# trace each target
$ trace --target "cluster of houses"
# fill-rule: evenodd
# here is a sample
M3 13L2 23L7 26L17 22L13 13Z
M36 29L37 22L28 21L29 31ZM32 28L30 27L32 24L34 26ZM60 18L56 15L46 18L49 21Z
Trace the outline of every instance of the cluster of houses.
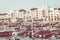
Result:
M34 7L32 8L28 11L24 9L14 10L7 13L0 13L0 39L3 40L23 40L19 38L24 37L22 38L27 37L28 37L32 39L32 40L36 40L34 39L36 38L47 40L50 40L53 35L57 40L58 40L59 37L60 39L60 8L52 8L49 6L44 6L41 8L36 8Z

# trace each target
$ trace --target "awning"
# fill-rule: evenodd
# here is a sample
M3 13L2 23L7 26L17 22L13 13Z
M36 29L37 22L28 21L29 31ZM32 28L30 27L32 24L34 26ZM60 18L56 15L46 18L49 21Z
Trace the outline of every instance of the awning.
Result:
M7 31L3 32L0 32L0 37L11 37L12 35L12 31Z
M38 34L38 38L41 38L46 39L52 36L52 33L50 31L46 30L42 30L36 33L37 36Z

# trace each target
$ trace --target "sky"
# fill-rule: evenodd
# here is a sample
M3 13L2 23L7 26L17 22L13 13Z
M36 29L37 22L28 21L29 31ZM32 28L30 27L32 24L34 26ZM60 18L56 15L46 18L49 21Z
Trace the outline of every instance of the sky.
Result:
M60 0L0 0L0 12L9 12L11 10L17 10L22 8L28 10L29 10L34 7L39 8L43 8L41 7L47 5L52 7L55 8L60 8Z

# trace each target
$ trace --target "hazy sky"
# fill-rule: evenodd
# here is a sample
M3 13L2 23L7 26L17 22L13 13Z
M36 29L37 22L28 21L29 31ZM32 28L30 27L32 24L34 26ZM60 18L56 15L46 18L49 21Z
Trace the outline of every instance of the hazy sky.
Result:
M24 8L24 9L28 10L33 7L41 8L42 6L47 5L51 6L52 7L60 7L60 0L0 0L0 12L8 12L8 11L16 9L16 10L20 8Z

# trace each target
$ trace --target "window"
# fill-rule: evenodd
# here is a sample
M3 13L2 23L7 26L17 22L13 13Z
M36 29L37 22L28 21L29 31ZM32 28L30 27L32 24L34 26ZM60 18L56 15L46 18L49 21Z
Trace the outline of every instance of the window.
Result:
M28 20L28 17L27 18Z
M31 19L31 16L28 17Z

